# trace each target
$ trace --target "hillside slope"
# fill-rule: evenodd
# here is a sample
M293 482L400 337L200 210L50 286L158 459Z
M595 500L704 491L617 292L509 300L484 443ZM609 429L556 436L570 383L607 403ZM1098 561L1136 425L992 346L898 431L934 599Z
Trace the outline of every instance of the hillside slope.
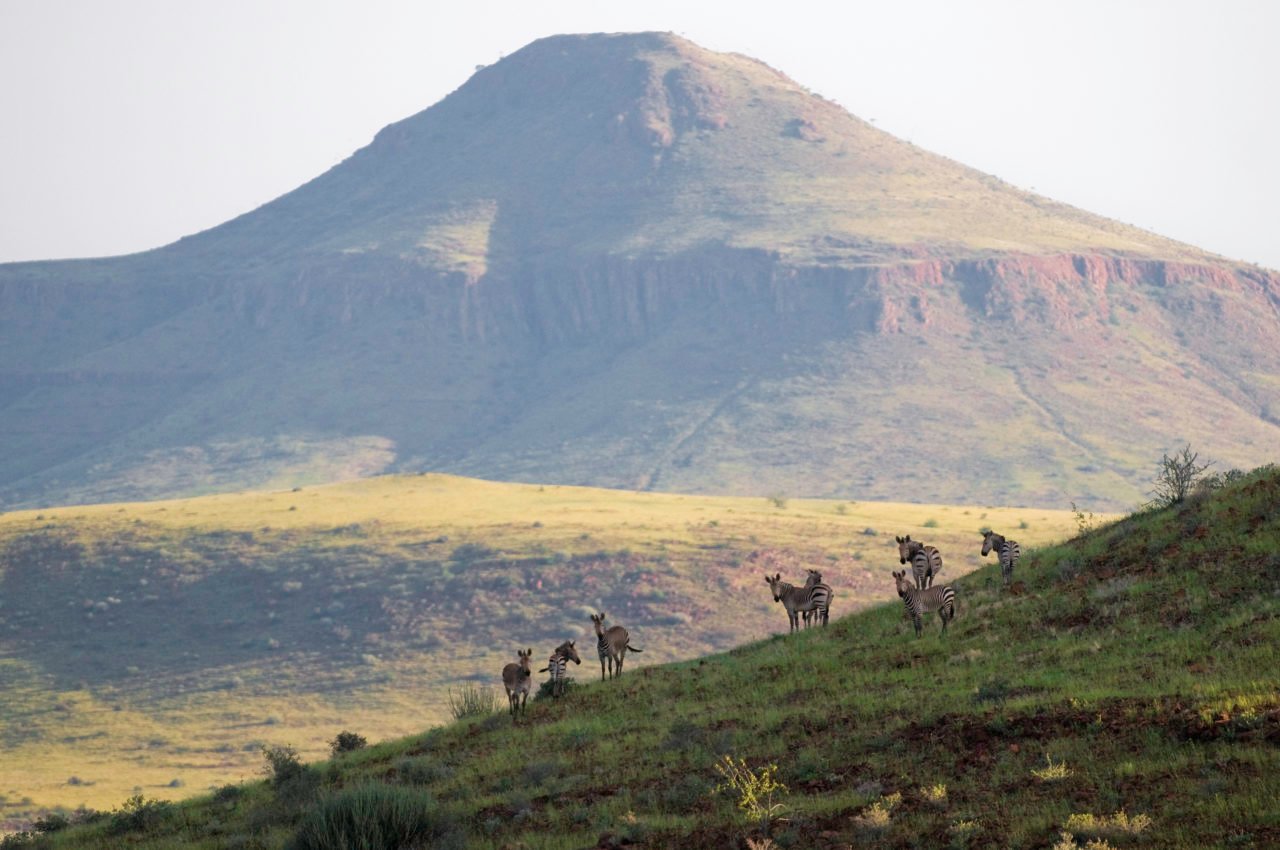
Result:
M771 837L781 847L1007 847L1146 846L1166 848L1271 847L1280 841L1280 700L1276 679L1280 604L1276 549L1280 536L1280 473L1270 467L1178 508L1131 516L1062 545L1028 554L1013 591L1000 590L994 569L985 568L957 582L960 613L949 635L914 638L896 603L837 620L828 628L742 646L724 655L633 671L618 681L577 686L561 701L537 700L520 726L498 713L349 755L296 778L188 804L124 834L139 847L280 846L318 806L352 811L392 787L407 795L426 788L441 846L553 848L738 846L764 838L723 793L712 793L719 758L732 754L754 769L773 764L786 787ZM109 847L105 821L58 835L56 847Z
M306 758L319 757L339 725L354 725L375 739L403 735L447 719L449 694L466 683L486 682L505 660L510 635L547 648L567 638L593 639L588 615L602 610L644 636L647 650L633 661L637 667L703 655L786 629L786 619L760 578L769 567L801 578L804 566L819 566L838 590L834 611L846 613L891 595L886 568L897 560L894 534L912 534L942 547L947 575L957 576L980 565L975 528L984 523L1013 528L1029 543L1062 540L1074 523L1068 512L976 507L702 497L509 484L430 475L390 477L290 491L235 494L172 502L70 507L0 516L0 795L0 819L19 820L42 807L115 804L135 786L172 800L257 771L259 743L295 743ZM714 614L728 602L751 615L725 622Z
M1193 248L1041 198L890 136L752 58L711 52L667 33L543 38L477 74L444 101L380 131L371 144L305 186L233 221L152 252L116 259L0 265L0 430L9 449L0 460L0 501L28 506L180 496L426 469L492 478L646 489L1062 506L1061 492L1092 508L1125 509L1143 496L1147 460L1188 440L1229 466L1252 467L1280 451L1280 279L1271 271L1231 263Z

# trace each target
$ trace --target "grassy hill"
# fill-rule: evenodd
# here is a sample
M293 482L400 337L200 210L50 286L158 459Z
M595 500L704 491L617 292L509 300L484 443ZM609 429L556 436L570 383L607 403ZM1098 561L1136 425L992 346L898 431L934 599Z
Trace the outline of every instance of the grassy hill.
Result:
M990 566L956 581L960 614L945 640L932 628L917 641L896 603L838 619L828 629L768 638L712 657L632 670L621 681L576 685L562 701L535 700L524 723L515 726L504 714L477 717L300 770L280 769L273 781L220 792L169 811L143 805L45 840L51 847L281 847L304 826L312 839L348 815L411 807L410 833L438 836L430 846L561 848L638 846L919 847L1274 847L1280 837L1280 695L1276 694L1280 639L1280 473L1269 467L1175 508L1137 514L1027 555L1013 590L1003 590ZM776 810L769 840L725 792L712 792L724 756L740 759L755 773L776 765ZM712 616L728 623L744 616L728 599ZM343 846L310 839L295 847Z
M786 629L786 617L761 580L766 568L803 578L805 566L818 566L837 590L836 615L891 596L896 533L934 541L945 553L947 575L959 576L979 565L977 528L985 524L1013 529L1026 542L1061 540L1075 524L1067 511L753 498L718 498L498 483L436 475L383 477L343 484L175 501L71 507L0 515L0 745L0 819L18 822L47 806L112 806L134 791L172 800L257 773L262 743L296 745L306 758L320 757L336 731L348 726L375 740L408 734L448 719L448 696L470 682L493 686L514 640L544 652L567 638L591 641L590 613L602 610L633 629L644 652L630 661L636 668L720 651Z

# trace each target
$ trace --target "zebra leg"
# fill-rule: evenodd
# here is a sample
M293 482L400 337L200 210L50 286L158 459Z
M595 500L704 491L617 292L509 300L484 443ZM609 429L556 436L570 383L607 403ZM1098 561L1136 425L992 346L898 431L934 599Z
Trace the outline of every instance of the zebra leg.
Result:
M622 674L622 670L624 657L625 653L621 653L616 660L616 674L619 678Z
M919 638L921 637L922 629L922 622L920 616L916 615L917 616L913 616L913 623L915 631L916 637Z
M606 676L606 659L605 655L600 657L601 671L601 680L605 682Z

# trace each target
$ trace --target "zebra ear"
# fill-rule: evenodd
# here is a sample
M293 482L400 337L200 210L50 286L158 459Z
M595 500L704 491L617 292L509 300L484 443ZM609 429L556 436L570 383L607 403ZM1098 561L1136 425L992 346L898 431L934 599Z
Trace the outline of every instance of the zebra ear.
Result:
M780 581L781 577L780 573L776 573L775 576L775 581Z
M911 539L910 535L906 535L904 539L904 542L910 543Z
M896 536L895 534L895 542L899 543L900 544L904 542L903 538L900 536Z

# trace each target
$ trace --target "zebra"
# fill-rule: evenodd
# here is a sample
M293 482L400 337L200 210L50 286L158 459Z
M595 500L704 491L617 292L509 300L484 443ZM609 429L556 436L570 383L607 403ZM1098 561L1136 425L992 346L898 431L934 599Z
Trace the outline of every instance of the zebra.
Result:
M626 651L641 652L643 651L630 645L628 632L624 627L616 626L604 629L605 613L601 612L597 615L590 615L597 637L597 647L601 665L601 678L605 681L606 661L610 678L621 675Z
M827 625L829 618L829 609L830 601L833 597L833 592L829 585L824 584L822 575L818 570L808 569L804 589L808 590L821 585L825 590L825 597L822 597L823 603L821 607L801 612L803 623L806 628L810 625L811 620L821 620L822 625Z
M800 613L813 611L821 615L824 626L828 618L830 601L833 594L829 586L819 581L802 587L797 587L783 581L779 573L773 576L765 575L765 581L770 587L775 602L782 602L787 612L791 632L799 630Z
M984 557L994 550L997 554L1005 587L1010 584L1014 568L1021 555L1020 545L1015 541L1007 539L1003 536L989 530L982 533L984 540L981 553Z
M572 660L576 664L581 664L581 660L575 648L576 641L571 640L563 643L555 649L549 659L548 666L541 669L537 672L549 672L552 685L552 697L558 697L563 694L566 680L566 669L568 661Z
M924 589L932 585L934 577L940 573L942 568L942 556L936 547L924 544L919 541L912 541L909 534L905 537L895 537L899 550L900 564L911 562L913 575L917 588Z
M531 664L532 648L525 650L518 650L519 662L508 663L504 667L502 673L503 682L509 701L510 713L514 719L518 709L524 713L531 684Z
M922 635L922 614L937 610L942 621L942 634L945 634L949 621L955 617L955 592L951 586L945 585L923 589L916 587L906 577L906 570L892 572L896 583L898 595L902 598L906 612L912 619L917 639Z

